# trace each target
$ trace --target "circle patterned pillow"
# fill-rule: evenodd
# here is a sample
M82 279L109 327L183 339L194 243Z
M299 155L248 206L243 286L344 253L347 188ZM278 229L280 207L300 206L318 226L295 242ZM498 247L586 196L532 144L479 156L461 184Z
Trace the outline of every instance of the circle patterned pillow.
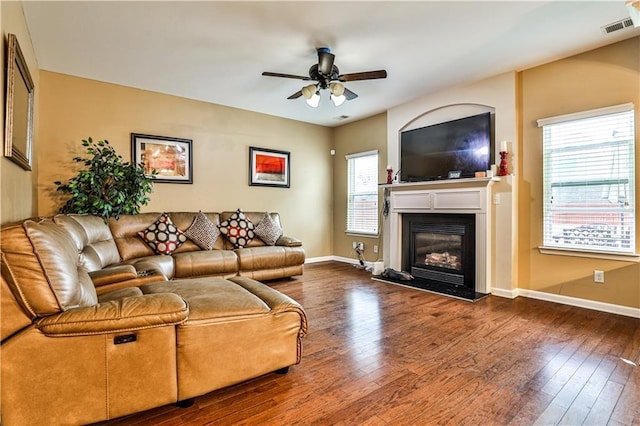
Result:
M254 231L255 227L253 223L247 218L242 210L240 208L226 220L222 222L219 226L220 231L236 249L242 248L249 244L255 237Z
M156 221L144 230L137 233L157 254L169 255L187 240L184 232L177 228L166 213L162 213L156 220Z

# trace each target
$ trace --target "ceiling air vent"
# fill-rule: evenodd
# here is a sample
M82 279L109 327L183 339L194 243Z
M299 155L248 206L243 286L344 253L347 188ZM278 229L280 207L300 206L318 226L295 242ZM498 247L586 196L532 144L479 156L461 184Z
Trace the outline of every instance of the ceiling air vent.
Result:
M607 34L630 27L633 27L633 22L631 18L625 18L625 19L614 22L605 26L601 27L602 32L606 35Z
M334 119L340 121L350 118L350 116L346 115L341 115L337 117L334 117Z

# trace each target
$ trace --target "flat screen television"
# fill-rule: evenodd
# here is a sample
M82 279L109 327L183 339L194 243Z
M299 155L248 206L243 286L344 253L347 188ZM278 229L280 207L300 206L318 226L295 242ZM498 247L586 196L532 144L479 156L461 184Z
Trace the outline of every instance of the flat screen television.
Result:
M475 177L475 172L490 170L491 161L492 135L491 112L472 116L402 132L400 139L400 182L413 182L449 179L449 172L459 172L457 177L466 178Z

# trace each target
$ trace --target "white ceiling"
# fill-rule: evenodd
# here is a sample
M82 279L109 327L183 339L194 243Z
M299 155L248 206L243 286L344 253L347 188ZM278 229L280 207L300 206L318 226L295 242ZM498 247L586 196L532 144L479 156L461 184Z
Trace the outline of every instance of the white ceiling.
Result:
M327 126L335 126L382 112L392 107L450 86L514 70L520 70L638 35L640 28L630 27L604 36L601 27L630 16L623 0L593 1L485 1L297 2L129 1L27 1L23 7L40 69L204 101ZM387 69L388 79L350 82L345 85L360 96L336 108L323 92L320 108L309 108L302 98L290 100L285 99L308 83L300 80L261 76L262 70L307 76L310 66L317 62L316 47L330 46L341 73Z

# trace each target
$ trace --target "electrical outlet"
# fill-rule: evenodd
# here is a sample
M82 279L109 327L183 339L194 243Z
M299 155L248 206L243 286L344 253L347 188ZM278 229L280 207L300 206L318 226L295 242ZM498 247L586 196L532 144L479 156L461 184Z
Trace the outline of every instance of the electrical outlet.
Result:
M352 247L354 250L357 249L358 245L358 243L354 241L352 243Z
M605 282L604 271L598 270L594 270L593 281L596 283L603 283Z
M373 251L374 253L378 253L378 245L374 245L373 247Z
M364 243L362 242L357 242L356 248L361 251L365 250L364 249Z

